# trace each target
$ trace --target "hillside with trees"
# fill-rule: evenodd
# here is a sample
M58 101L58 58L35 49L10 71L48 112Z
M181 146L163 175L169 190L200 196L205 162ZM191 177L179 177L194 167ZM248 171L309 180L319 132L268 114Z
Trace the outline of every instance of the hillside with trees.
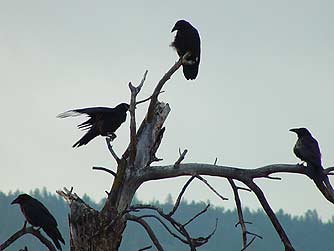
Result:
M277 216L282 224L287 230L292 242L297 250L310 251L318 250L325 251L330 251L334 250L334 243L329 241L332 237L334 230L334 218L328 222L322 222L319 217L316 211L308 211L302 216L292 216L281 210L277 212ZM236 210L227 210L221 207L210 206L207 212L198 218L195 222L191 223L191 234L198 237L204 231L211 232L217 218L219 223L215 234L207 245L199 250L208 250L212 251L229 250L227 251L240 250L241 245L240 230L234 226L238 219ZM248 226L248 230L261 236L263 239L257 239L247 250L267 251L269 246L271 251L282 250L279 237L275 234L275 230L262 210L254 211L244 208L244 216L247 221L254 223ZM4 241L12 234L23 226L24 219L18 207L9 204L20 193L17 191L9 194L0 193L0 242ZM60 229L66 241L66 247L62 250L68 250L69 237L68 216L68 206L62 198L50 193L45 189L41 190L37 189L31 192L31 195L43 202L50 210L56 218L59 224ZM134 251L141 247L150 246L151 242L145 231L137 224L129 222L122 243L121 250ZM162 227L153 220L150 223L160 241L166 248L166 250L173 250L177 251L186 250L187 246L183 245L174 238L171 238ZM185 221L189 219L189 215L193 215L205 208L207 204L203 202L193 202L181 201L180 210L176 213L175 218L181 221ZM18 250L27 246L29 250L40 250L44 248L40 242L31 235L26 235L14 243L9 250ZM149 203L163 208L167 213L173 206L173 200L169 194L164 203L155 201ZM95 208L100 209L104 202L95 203L90 197L84 195L83 199ZM134 204L142 203L138 199L134 199Z

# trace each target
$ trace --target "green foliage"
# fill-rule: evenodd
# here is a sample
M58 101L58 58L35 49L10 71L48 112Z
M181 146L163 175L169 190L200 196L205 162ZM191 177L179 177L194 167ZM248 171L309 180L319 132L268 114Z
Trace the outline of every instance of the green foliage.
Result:
M295 217L278 210L277 215L296 249L296 250L311 251L318 250L327 251L334 250L334 243L330 241L334 230L334 224L333 219L327 223L323 223L320 219L316 211L309 210L303 216ZM201 216L188 227L189 231L195 236L203 236L208 234L213 229L216 218L220 219L216 233L211 239L208 244L199 250L221 251L222 250L232 251L241 249L241 236L239 228L234 227L235 223L238 221L236 211L227 210L219 207L210 207L207 213ZM245 220L253 222L253 224L248 226L248 230L263 236L263 240L257 239L247 251L282 251L283 247L276 233L268 219L262 210L251 211L245 207L244 212ZM5 194L0 192L0 244L4 241L11 235L23 226L24 219L18 207L9 204L20 193L17 191L14 193ZM30 194L44 203L56 218L63 236L66 242L66 247L62 250L69 250L68 246L69 240L69 233L67 217L68 213L68 206L62 199L55 195L50 193L45 189L34 189ZM133 222L129 222L126 229L122 244L121 250L134 251L151 244L151 242L146 233L141 226ZM166 250L187 250L186 246L170 236L155 220L149 222L159 238L160 242L164 246ZM198 203L182 201L182 202L175 216L179 221L184 222L203 209L207 205L203 202ZM26 246L31 250L42 250L43 248L37 239L29 235L21 239L7 250L18 250ZM156 200L150 203L162 207L166 213L173 207L173 199L169 194L164 205ZM103 201L97 204L86 195L83 198L94 208L99 209L103 205ZM141 203L136 197L133 204Z

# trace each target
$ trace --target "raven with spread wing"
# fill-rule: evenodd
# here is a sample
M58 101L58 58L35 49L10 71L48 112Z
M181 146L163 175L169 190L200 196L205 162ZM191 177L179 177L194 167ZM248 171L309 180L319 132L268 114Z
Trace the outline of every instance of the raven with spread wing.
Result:
M86 114L90 117L88 120L78 125L79 129L88 130L88 132L78 141L72 147L79 147L86 144L99 135L104 136L108 136L114 138L116 137L115 132L121 125L126 120L127 112L129 108L129 105L125 103L122 103L113 108L103 107L98 107L78 109L68 111L58 115L57 117L62 118L73 116L77 116L82 114Z

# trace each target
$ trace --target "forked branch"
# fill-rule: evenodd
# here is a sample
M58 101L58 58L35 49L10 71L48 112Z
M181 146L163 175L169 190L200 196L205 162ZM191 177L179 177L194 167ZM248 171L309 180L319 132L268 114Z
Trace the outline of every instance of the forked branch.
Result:
M150 231L147 227L145 221L139 221L140 219L147 218L153 218L159 221L165 229L175 238L188 245L192 251L196 250L196 248L205 244L212 237L215 232L217 228L217 220L214 228L212 232L208 236L204 237L193 238L185 227L201 215L206 212L210 205L207 205L205 208L183 224L174 219L173 216L177 209L178 209L183 196L187 188L196 176L192 176L185 184L182 189L172 209L168 214L164 213L162 209L158 207L151 205L135 205L130 207L130 211L138 212L143 209L147 209L152 210L157 213L160 217L154 214L147 214L140 216L133 216L129 215L129 219L137 222L143 225L149 234L151 239L155 241L155 238L149 233ZM173 232L162 219L168 222L172 227L176 233Z
M22 229L13 234L10 238L0 245L0 250L4 250L18 239L24 235L26 234L30 234L34 236L39 239L39 241L43 244L51 251L56 251L56 249L52 243L45 237L41 234L39 230L36 230L32 227L25 227L25 225Z
M252 242L258 237L258 238L262 239L262 237L256 234L249 232L246 227L246 223L251 223L244 221L244 219L242 209L241 202L238 191L239 189L246 190L245 188L241 188L236 186L233 180L229 178L228 180L232 188L234 194L237 210L239 220L237 224L235 225L236 227L239 225L241 226L242 234L242 251L249 247ZM251 240L247 244L247 234L251 235L253 236Z
M148 71L146 70L140 83L137 87L133 86L130 81L129 86L131 93L130 106L129 110L131 119L130 120L130 165L133 166L136 157L137 147L136 127L136 118L135 114L136 104L136 98L142 87L146 79L146 78Z

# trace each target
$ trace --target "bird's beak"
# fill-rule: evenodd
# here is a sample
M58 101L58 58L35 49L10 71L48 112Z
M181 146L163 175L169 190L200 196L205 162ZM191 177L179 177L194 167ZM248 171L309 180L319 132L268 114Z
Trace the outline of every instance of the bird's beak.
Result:
M174 26L171 31L172 32L174 32L176 30L176 26Z
M16 199L11 202L11 205L15 204L19 204L18 201L17 197Z
M297 133L297 129L293 128L288 131L290 131L296 133Z

